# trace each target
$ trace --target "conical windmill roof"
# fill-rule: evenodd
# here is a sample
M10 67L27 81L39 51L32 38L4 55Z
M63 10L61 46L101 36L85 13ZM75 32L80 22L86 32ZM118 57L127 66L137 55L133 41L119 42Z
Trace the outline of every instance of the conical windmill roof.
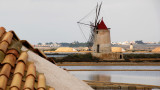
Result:
M103 20L103 18L101 21L97 26L98 29L108 29Z

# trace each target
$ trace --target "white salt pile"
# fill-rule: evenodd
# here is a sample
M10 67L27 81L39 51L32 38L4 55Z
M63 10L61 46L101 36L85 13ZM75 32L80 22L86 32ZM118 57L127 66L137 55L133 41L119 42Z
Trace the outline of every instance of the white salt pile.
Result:
M46 77L46 81L47 85L51 86L55 88L55 90L94 90L91 87L81 80L77 79L76 77L72 75L68 72L51 63L38 55L33 52L29 50L28 52L29 58L28 56L28 61L30 61L34 62L35 66L36 66L36 70L40 73L44 73L45 77ZM28 49L23 46L22 49L22 51L24 51Z

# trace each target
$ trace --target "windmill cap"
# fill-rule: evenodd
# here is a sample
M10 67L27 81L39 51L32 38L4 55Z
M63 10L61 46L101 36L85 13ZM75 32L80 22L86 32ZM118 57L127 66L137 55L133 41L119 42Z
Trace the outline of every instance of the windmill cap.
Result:
M97 26L98 29L108 29L103 20L103 18L101 21Z

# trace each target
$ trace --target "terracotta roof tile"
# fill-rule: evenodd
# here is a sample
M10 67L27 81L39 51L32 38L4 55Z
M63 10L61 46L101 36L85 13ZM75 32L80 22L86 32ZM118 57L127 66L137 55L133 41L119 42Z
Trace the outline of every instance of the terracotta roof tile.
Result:
M9 31L13 33L13 39L19 41L20 41L19 37L17 35L14 31L10 30L12 31Z
M10 74L7 82L7 86L10 86L13 76L12 70L14 70L14 68L12 68L10 72Z
M6 52L8 47L8 43L5 41L4 41L0 43L0 50L4 52L5 54Z
M9 89L6 90L21 90L17 88L17 87L13 87Z
M22 45L20 41L18 41L12 40L12 42L10 46L8 48L9 50L13 49L18 51L19 54L21 51L21 49Z
M16 58L13 54L10 54L6 55L6 56L3 61L2 64L7 64L7 63L11 65L13 68L15 66Z
M41 88L36 89L39 90L45 90L47 89Z
M12 81L10 88L16 87L16 88L20 89L21 88L22 76L22 75L18 73L19 74L15 74Z
M41 90L45 89L44 90L46 89L46 80L44 74L39 74L38 79L38 90L43 89Z
M25 47L34 52L40 56L44 58L47 58L46 55L39 50L38 49L34 49L34 48L29 42L25 40L21 40L21 42Z
M40 56L44 58L48 58L47 57L42 51L38 49L34 49L33 52L35 52Z
M20 90L24 90L23 89L25 83L25 79L24 81L22 77L21 87Z
M41 88L36 89L39 90L45 90L47 89Z
M30 89L23 89L26 90L32 90Z
M0 27L0 39L2 37L5 32L5 28L4 27Z
M0 77L1 75L5 75L8 79L10 74L11 68L10 64L5 64L5 66L4 64L0 73Z
M17 74L18 73L22 75L23 76L24 76L25 66L26 65L22 62L18 62L15 69L14 74Z
M28 75L30 76L27 76L24 87L24 89L29 89L33 90L35 79L32 75Z
M1 76L0 77L0 89L5 90L7 83L7 77L3 75Z
M5 57L5 56L4 52L0 51L0 64L2 62Z
M5 41L9 44L11 44L12 39L13 35L12 32L7 32L6 34L5 32L4 38L3 36L2 41Z
M34 65L34 63L28 62L27 63L28 56L27 51L21 51L22 44L23 43L18 40L20 40L17 36L14 31L6 32L5 29L6 28L0 27L0 64L0 90L35 90L33 89L40 90L46 90L46 84L46 80L44 74L38 74L38 71L36 74L36 68ZM28 49L33 51L39 55L43 57L46 57L38 50L33 49L35 48L28 48ZM17 60L17 64L14 63L16 63L16 58ZM32 47L30 44L28 45L31 47ZM54 90L53 88L49 90ZM15 64L16 66L14 69ZM37 78L38 75L38 80Z
M24 52L22 52L19 57L17 61L20 62L21 61L25 63L23 64L26 64L28 57L28 55L26 51Z
M16 56L17 59L19 56L19 54L17 50L12 49L7 51L7 55L10 54L12 54Z
M28 67L27 73L26 76L27 78L30 74L31 75L35 78L36 78L36 68L34 64L35 63L31 63Z

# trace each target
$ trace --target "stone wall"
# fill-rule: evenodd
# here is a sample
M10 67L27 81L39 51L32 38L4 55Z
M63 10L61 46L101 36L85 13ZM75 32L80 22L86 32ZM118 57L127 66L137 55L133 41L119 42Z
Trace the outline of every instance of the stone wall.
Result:
M123 54L121 53L92 53L92 55L100 59L101 60L110 60L108 61L113 60L123 60Z

